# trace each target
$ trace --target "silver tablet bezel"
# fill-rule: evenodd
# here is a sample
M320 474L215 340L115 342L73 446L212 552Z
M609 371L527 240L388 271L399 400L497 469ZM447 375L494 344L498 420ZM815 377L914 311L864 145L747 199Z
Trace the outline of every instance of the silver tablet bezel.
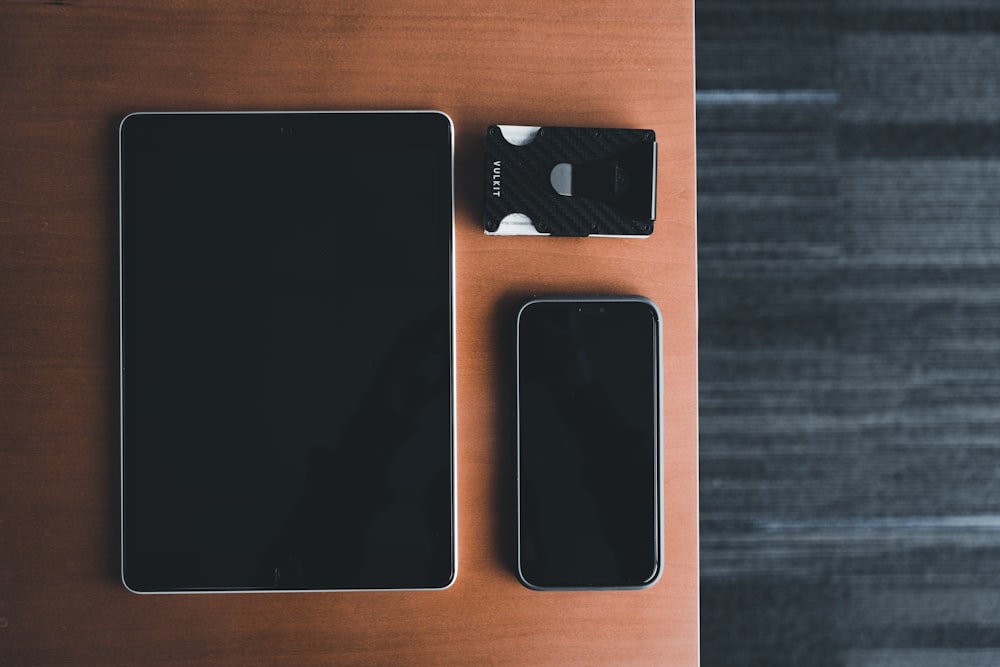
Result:
M118 333L119 435L119 578L123 586L132 593L142 595L162 595L276 593L423 591L445 590L454 585L459 572L458 549L457 474L458 457L456 345L455 340L455 180L455 136L454 123L448 114L441 110L404 110L244 111L224 111L134 112L123 117L118 126ZM264 115L270 114L390 115L409 114L433 114L441 116L447 123L449 130L450 175L449 292L449 309L450 331L449 335L451 411L451 474L450 483L451 505L451 555L453 566L450 580L445 586L428 588L274 589L254 588L215 589L217 588L153 591L142 591L129 587L125 575L124 469L123 308L123 249L122 228L124 220L123 207L122 133L128 118L147 116L227 115L231 116Z

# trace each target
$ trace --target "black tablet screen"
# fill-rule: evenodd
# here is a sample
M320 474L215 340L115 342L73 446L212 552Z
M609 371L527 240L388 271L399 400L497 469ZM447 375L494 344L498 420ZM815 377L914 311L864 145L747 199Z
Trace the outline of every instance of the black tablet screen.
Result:
M438 113L140 114L126 117L121 130L121 329L123 579L135 591L436 588L448 586L454 574L453 391L451 318L452 144L450 120Z

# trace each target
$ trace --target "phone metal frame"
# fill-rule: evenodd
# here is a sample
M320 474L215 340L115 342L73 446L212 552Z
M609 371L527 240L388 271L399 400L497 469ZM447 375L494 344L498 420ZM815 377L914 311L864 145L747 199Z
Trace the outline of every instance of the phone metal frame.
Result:
M636 295L583 295L579 296L536 296L522 304L517 313L515 343L515 409L516 415L515 454L516 542L516 572L518 580L527 588L537 591L643 590L651 587L659 581L663 574L664 520L663 423L663 337L662 314L658 306L651 299ZM522 572L521 563L522 544L521 533L521 488L520 483L521 415L520 377L521 317L525 309L535 303L578 303L584 305L592 305L610 302L635 302L650 306L656 318L656 407L655 412L656 425L654 432L656 436L655 457L656 512L657 571L648 582L639 585L615 586L541 586L528 581Z

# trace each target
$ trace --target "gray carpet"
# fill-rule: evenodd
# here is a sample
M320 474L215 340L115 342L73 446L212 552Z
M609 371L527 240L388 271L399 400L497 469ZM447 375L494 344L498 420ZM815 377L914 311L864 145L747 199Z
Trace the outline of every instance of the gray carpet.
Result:
M730 1L696 1L700 321L702 664L710 665L1000 665L1000 2L953 0Z

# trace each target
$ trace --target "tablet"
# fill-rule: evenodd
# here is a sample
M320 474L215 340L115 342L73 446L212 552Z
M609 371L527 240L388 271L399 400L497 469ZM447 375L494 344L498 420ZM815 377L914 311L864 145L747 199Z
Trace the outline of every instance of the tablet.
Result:
M126 116L120 127L120 240L122 581L134 592L434 589L449 587L456 573L453 299L453 130L450 118L439 112L311 112L303 113L143 113Z

